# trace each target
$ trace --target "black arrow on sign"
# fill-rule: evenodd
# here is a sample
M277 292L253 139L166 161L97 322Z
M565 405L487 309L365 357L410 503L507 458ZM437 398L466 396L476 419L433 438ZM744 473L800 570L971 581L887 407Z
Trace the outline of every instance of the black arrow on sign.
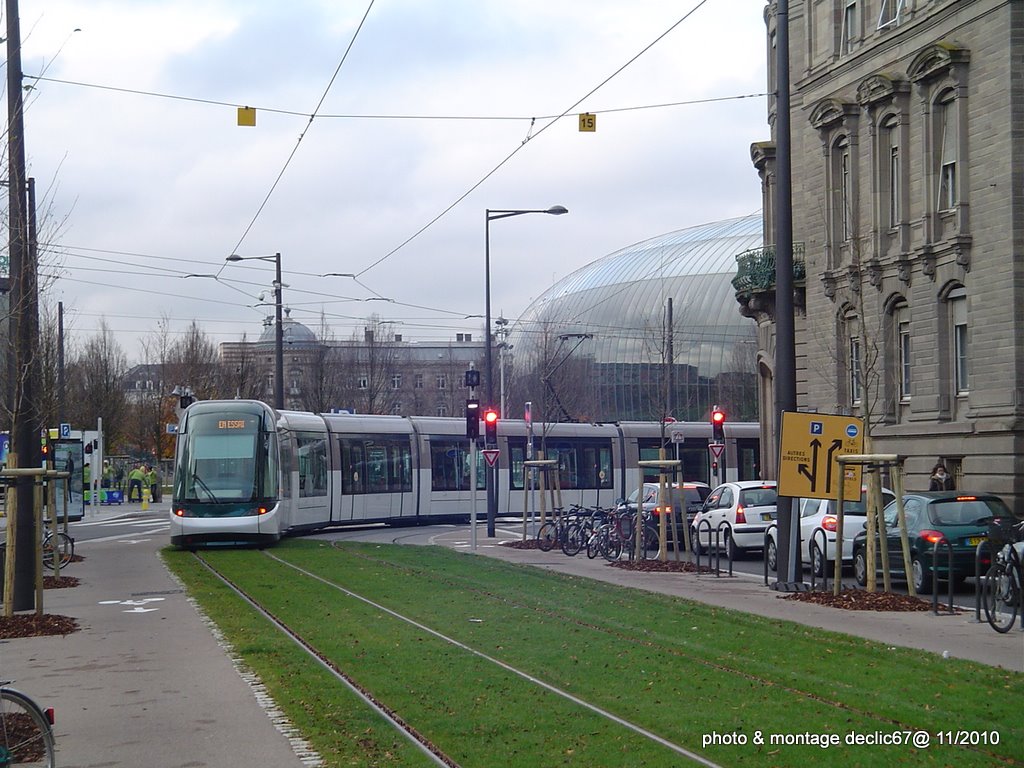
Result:
M826 486L825 490L826 494L831 494L833 461L833 456L843 445L842 441L837 439L833 441L828 451L827 456Z
M813 470L808 472L808 465L803 463L798 464L798 472L803 475L809 480L811 493L815 493L818 461L818 453L822 443L816 438L809 443L812 450L812 460Z

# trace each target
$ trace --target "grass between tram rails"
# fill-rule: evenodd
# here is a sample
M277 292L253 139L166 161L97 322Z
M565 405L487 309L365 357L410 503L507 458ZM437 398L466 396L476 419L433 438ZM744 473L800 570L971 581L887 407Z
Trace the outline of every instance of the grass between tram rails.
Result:
M1024 700L1024 676L978 664L885 645L858 638L438 548L287 540L269 553L440 632L723 766L806 766L1024 765L1024 725L1019 704ZM253 550L218 550L203 554L210 563L461 766L679 766L687 758L559 695ZM414 766L427 761L347 690L186 553L168 550L165 559L229 640L239 658L263 680L279 706L331 766ZM901 731L930 733L930 747L848 744L854 738L877 741ZM976 747L947 745L958 731L985 733ZM708 739L746 743L706 745ZM832 737L840 744L818 746ZM766 743L754 744L758 730Z

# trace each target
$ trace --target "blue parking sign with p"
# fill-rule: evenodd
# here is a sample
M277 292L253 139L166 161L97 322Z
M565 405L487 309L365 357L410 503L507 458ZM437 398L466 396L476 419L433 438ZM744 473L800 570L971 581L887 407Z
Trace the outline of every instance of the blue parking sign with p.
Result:
M68 423L61 423L59 426L59 434L61 439L65 439L70 437L71 429L71 425Z
M823 422L817 421L810 421L810 433L814 435L822 435L824 432L824 426Z

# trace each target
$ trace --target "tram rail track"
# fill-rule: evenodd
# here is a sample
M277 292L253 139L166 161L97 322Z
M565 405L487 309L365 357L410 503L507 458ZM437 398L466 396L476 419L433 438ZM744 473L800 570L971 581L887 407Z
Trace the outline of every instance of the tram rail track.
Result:
M656 733L480 650L472 647L438 630L355 592L269 552L262 552L263 556L304 576L365 604L436 638L449 645L499 668L637 735L650 742L706 768L722 768L719 764ZM459 768L459 764L403 718L399 713L377 698L373 693L333 662L319 649L202 557L198 552L195 557L211 574L251 607L356 695L369 707L438 765Z
M379 700L356 680L335 664L302 636L222 573L198 553L194 553L194 557L213 576L287 637L376 713L436 765L448 768L460 768L459 764L409 724L395 711Z

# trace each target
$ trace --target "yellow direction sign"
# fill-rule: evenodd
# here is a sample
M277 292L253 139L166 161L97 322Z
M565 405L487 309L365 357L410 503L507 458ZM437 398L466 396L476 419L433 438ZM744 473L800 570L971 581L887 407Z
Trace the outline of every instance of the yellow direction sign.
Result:
M781 496L811 498L837 498L838 492L839 466L836 459L838 455L863 453L863 422L860 418L795 412L783 412L779 468L778 491ZM848 465L844 471L844 499L855 500L861 498L861 465Z

